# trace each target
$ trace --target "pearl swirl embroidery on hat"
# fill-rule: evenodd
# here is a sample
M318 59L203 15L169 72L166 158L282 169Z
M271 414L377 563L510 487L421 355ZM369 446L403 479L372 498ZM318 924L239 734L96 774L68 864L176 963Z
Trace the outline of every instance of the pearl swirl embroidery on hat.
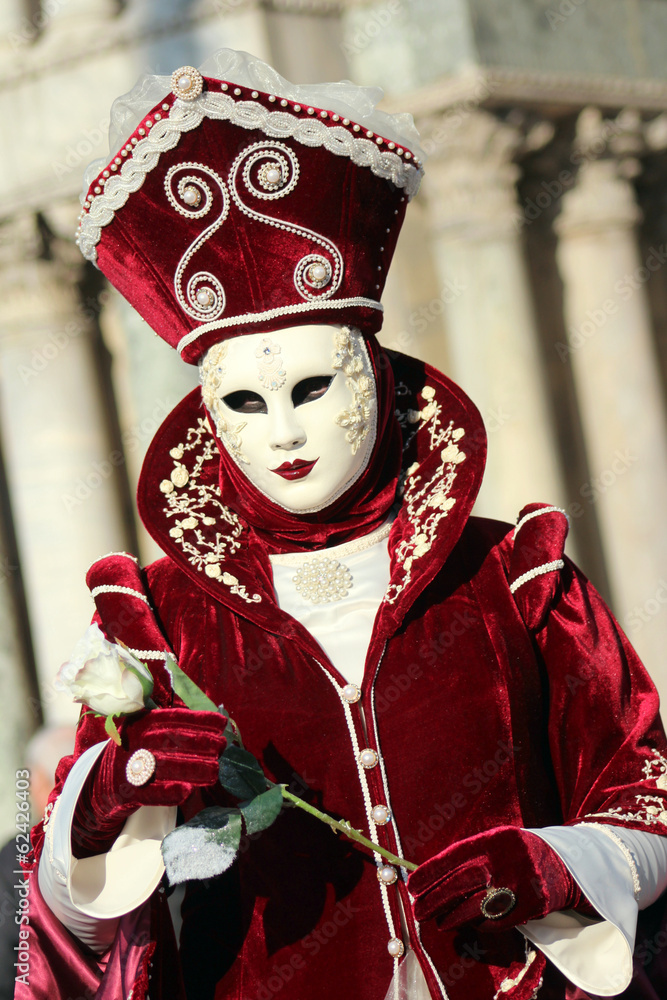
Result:
M320 290L330 283L333 276L333 270L328 260L319 254L311 254L302 258L296 266L294 274L294 282L297 289L303 297L311 299L325 297L315 295L310 289Z
M283 197L295 188L299 175L299 165L296 157L292 154L289 159L277 153L271 153L268 161L266 151L261 149L249 158L244 167L242 175L245 184L251 194L258 198L266 200L272 200ZM263 190L259 191L252 180L251 173L252 167L260 160L265 160L256 172L256 179Z
M238 208L249 217L283 231L301 236L310 243L315 243L330 256L325 258L321 253L307 255L300 260L295 269L294 282L299 294L305 299L327 299L338 290L343 274L343 261L341 253L332 241L308 228L261 213L244 202L238 189L239 170L245 187L252 196L264 200L273 200L287 196L295 190L299 176L299 164L295 153L285 144L278 142L261 142L253 144L239 154L230 168L228 182L231 195ZM265 187L270 171L280 171L281 184L276 176L275 183L280 185L272 190L259 191L252 179L252 169L259 162L263 163L257 172L257 182ZM319 281L309 272L312 266L318 267L316 274L322 276ZM305 276L306 269L310 275Z
M177 298L184 311L196 321L216 320L223 313L226 302L224 288L217 277L206 271L199 271L190 277L184 294L182 286L185 270L193 257L203 245L223 224L229 212L230 200L226 185L214 170L201 163L185 162L171 167L165 176L164 185L165 191L171 205L182 216L195 220L201 218L210 212L213 206L213 196L211 188L199 174L204 174L216 184L222 196L222 207L218 216L190 245L179 262L174 279L174 287ZM174 181L183 170L188 171L196 170L200 173L187 173L179 179L174 193Z
M286 376L281 356L281 347L265 336L255 351L255 355L257 359L258 377L261 384L267 389L271 391L279 389L285 384Z
M228 121L250 131L258 130L273 138L293 137L296 141L308 147L323 147L333 154L347 157L358 166L368 167L375 175L390 181L412 198L418 191L423 173L422 167L402 162L396 152L382 151L372 140L353 136L344 126L329 126L317 120L302 119L287 111L272 111L253 101L237 101L228 94L206 91L191 103L175 103L168 116L156 122L145 138L133 138L133 155L123 162L119 173L111 177L106 171L105 187L100 195L86 197L77 239L80 250L86 259L96 262L97 256L96 246L100 239L102 228L112 222L116 213L127 201L130 195L141 187L147 174L157 166L161 153L176 146L182 133L195 129L205 117ZM349 120L343 119L343 125L350 125Z

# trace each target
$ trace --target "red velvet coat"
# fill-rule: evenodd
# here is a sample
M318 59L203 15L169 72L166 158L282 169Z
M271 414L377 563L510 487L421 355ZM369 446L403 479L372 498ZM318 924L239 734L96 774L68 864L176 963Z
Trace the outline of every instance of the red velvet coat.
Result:
M405 437L405 478L401 510L390 535L392 582L378 613L359 703L347 704L340 693L346 683L308 632L274 603L268 561L233 512L219 508L215 448L195 392L184 400L158 433L147 458L140 490L143 513L168 555L142 572L127 555L110 555L93 566L88 578L105 631L138 651L173 649L182 667L238 721L246 745L259 757L268 775L418 864L454 842L500 824L537 827L589 819L667 834L667 754L654 688L611 614L589 583L562 554L567 527L563 514L538 504L524 509L518 532L506 525L469 516L484 468L485 437L478 413L457 386L424 365L401 358L397 376L397 401ZM484 936L471 929L441 933L432 921L415 926L404 882L381 888L373 858L300 811L287 810L270 829L243 844L237 864L214 881L188 885L180 960L191 1000L384 1000L394 968L386 942L401 935L398 896L408 917L410 941L422 964L432 997L456 1000L528 999L541 998L584 997L537 957L526 965L526 944L518 930ZM39 904L35 899L34 951L51 963L51 990L18 992L17 997L66 996L95 971L93 960L71 947L66 966L39 933ZM181 997L175 972L165 978L163 960L144 949L132 1000L143 997L152 961L153 999ZM77 753L103 737L98 721L88 717L80 728ZM153 659L158 704L174 703L168 680ZM388 803L393 821L376 829L369 825L368 807ZM365 746L376 749L380 763L367 771L356 758ZM627 996L658 996L638 983ZM189 816L204 804L190 800L184 809Z

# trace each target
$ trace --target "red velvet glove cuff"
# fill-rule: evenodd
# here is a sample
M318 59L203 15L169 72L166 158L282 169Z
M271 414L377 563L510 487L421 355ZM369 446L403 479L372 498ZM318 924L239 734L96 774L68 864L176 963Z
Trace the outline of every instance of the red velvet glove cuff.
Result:
M440 929L452 929L468 923L475 923L488 930L509 928L558 910L581 907L585 910L588 904L562 860L542 838L518 827L502 826L474 836L453 845L421 865L409 876L408 889L414 899L414 913L417 921L435 917Z
M140 806L177 806L182 804L195 788L213 785L218 781L218 759L226 745L224 734L226 720L221 714L179 708L155 710L123 719L119 726L121 746L109 742L83 788L76 807L72 831L72 845L75 856L79 858L106 851L116 838L128 816Z

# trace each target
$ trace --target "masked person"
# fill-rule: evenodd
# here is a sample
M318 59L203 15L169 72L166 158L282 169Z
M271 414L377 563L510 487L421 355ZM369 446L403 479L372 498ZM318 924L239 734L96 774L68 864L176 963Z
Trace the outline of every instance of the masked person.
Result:
M125 553L106 555L87 577L102 631L152 667L156 708L121 721L122 746L107 740L101 720L88 713L80 724L75 757L62 763L49 822L33 836L38 867L30 889L30 985L18 983L17 998L79 996L259 1000L275 997L375 1000L567 998L622 994L630 982L638 908L656 901L666 881L667 755L654 687L599 596L563 553L567 524L563 511L531 503L513 527L470 516L485 464L485 435L479 412L460 389L429 365L383 351L374 338L383 318L380 297L408 201L420 185L421 157L411 120L378 112L371 93L348 84L296 87L247 54L224 51L200 71L185 66L168 78L146 78L115 110L122 127L108 160L89 170L79 238L82 250L186 362L200 364L202 388L185 397L160 428L147 454L139 488L139 512L166 557L143 570ZM419 867L412 874L345 840L299 810L288 810L245 847L224 875L188 882L178 954L169 924L159 843L181 813L186 820L220 798L216 761L225 744L223 716L182 708L163 662L168 651L216 704L224 704L267 774ZM656 996L637 979L626 996Z

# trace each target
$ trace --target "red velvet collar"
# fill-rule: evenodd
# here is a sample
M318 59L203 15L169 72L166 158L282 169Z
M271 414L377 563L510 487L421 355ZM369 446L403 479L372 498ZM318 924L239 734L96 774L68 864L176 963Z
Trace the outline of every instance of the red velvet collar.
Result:
M403 355L393 355L397 413L403 434L403 464L400 508L390 534L391 582L382 607L382 619L391 630L399 624L405 612L443 564L463 530L481 484L486 454L486 436L480 413L462 390L436 369ZM194 390L171 412L154 437L144 463L138 489L138 507L145 526L171 560L209 594L238 613L273 631L284 631L286 615L275 604L269 558L260 543L251 544L251 533L238 515L222 502L218 484L219 452L206 419L199 388Z

